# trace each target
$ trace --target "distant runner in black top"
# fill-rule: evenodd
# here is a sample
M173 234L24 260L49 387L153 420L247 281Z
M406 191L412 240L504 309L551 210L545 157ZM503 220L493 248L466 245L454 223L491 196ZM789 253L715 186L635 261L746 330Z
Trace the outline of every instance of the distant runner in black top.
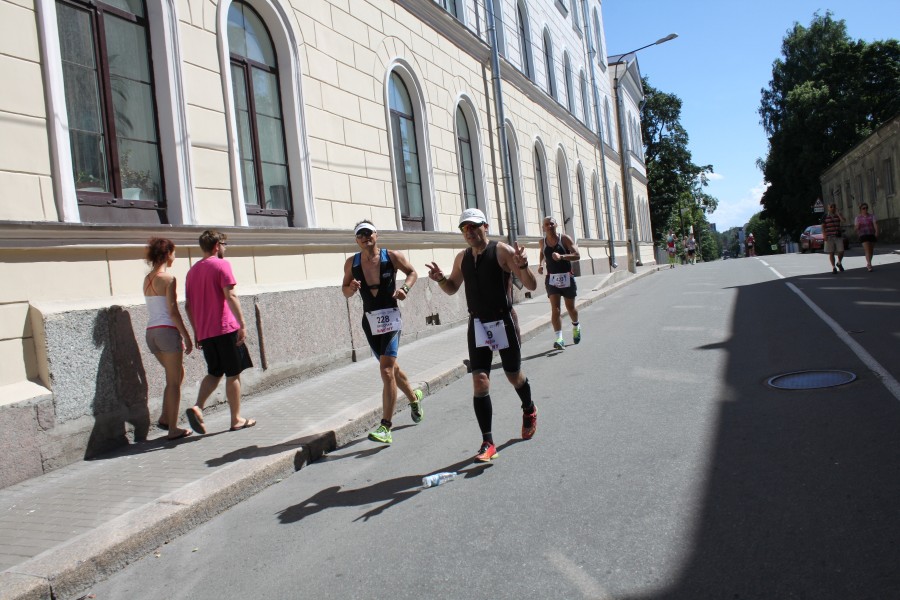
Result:
M401 370L397 360L402 322L397 300L405 300L417 279L417 273L401 252L377 248L377 230L370 221L361 221L355 227L356 242L362 251L347 259L345 264L342 291L346 298L351 298L358 290L363 302L364 315L362 321L362 326L372 352L379 361L383 387L383 415L380 425L368 435L371 440L386 444L392 444L392 419L396 403L398 387L405 393L410 402L412 420L417 423L424 417L421 402L423 395L421 390L413 390L405 373ZM401 288L396 288L396 274L399 268L407 276Z
M577 291L574 273L572 271L571 263L580 260L580 254L577 246L572 238L566 234L558 235L557 230L558 223L553 216L543 218L543 226L545 234L540 243L541 252L538 273L543 274L545 261L547 266L547 274L545 278L545 286L551 307L551 322L554 334L553 348L561 350L566 346L562 334L560 297L565 298L565 305L573 326L573 344L580 344L582 333L575 301Z
M525 248L488 240L488 224L482 211L472 208L465 210L460 217L459 226L469 247L457 255L450 275L446 276L436 263L428 264L429 276L448 295L454 295L464 283L469 316L468 333L469 358L474 390L474 410L483 438L482 444L474 459L480 462L488 462L498 456L492 433L492 406L490 396L490 374L494 350L499 351L504 372L520 397L523 413L522 438L531 439L536 431L536 408L532 400L530 384L521 369L521 345L516 315L512 306L511 275L515 274L528 290L535 290L538 284L529 268Z

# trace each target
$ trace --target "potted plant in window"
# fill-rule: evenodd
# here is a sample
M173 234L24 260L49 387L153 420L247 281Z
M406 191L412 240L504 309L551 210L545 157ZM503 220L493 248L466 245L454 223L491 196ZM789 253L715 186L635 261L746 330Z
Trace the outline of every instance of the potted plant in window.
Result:
M130 163L131 149L123 154L120 166L120 174L123 193L123 199L130 200L150 199L155 198L155 182L151 174L150 170L139 170L132 167Z

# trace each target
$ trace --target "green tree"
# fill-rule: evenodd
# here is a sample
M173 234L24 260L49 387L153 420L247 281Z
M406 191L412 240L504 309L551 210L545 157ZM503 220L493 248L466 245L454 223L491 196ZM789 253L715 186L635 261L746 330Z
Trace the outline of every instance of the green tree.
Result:
M642 80L645 98L641 111L642 134L645 145L645 162L647 169L649 204L655 239L662 240L669 229L682 233L682 224L690 225L693 221L689 218L685 221L684 216L694 212L695 207L704 213L714 212L718 200L703 191L708 184L708 174L713 172L712 165L699 166L693 163L691 153L688 149L688 134L680 122L682 102L677 96L658 91L645 76Z
M821 194L820 175L838 157L900 111L900 44L895 40L869 43L849 39L844 20L835 20L829 10L823 15L815 13L808 28L796 23L783 39L782 56L774 62L769 87L761 90L760 121L769 138L769 152L758 163L769 185L761 200L764 209L762 218L795 236L807 225L817 219L811 208Z
M753 215L745 228L745 232L748 236L752 232L756 241L756 254L760 255L775 254L780 253L780 238L778 234L778 228L773 220L762 217L764 213L760 212ZM773 244L778 248L776 251L771 248Z

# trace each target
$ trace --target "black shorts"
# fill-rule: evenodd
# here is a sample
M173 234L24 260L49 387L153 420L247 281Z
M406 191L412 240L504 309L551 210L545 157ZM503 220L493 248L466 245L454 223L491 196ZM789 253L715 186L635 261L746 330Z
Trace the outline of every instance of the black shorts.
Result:
M400 334L400 330L378 335L372 335L371 328L368 319L364 316L362 320L362 327L369 345L376 359L380 360L381 356L398 357Z
M246 343L237 346L237 331L218 336L200 340L203 352L207 365L209 374L216 377L220 377L224 374L228 377L234 377L238 375L244 370L253 366Z
M867 235L861 235L859 236L859 240L861 243L866 242L870 242L874 243L878 241L875 235L869 234L865 234Z
M503 318L509 347L499 351L503 368L506 373L516 373L521 370L521 343L515 313L510 311ZM474 317L470 314L467 334L470 369L472 373L483 372L490 373L493 360L493 351L487 346L475 347Z
M577 291L576 280L574 276L570 277L570 283L569 287L563 288L556 287L549 284L549 273L545 278L545 287L547 295L560 295L565 298L570 298L574 299L577 295Z

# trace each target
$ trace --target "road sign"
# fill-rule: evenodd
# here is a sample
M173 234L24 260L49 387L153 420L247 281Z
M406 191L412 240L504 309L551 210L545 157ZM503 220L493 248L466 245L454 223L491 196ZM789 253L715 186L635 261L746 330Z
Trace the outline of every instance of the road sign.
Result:
M819 213L825 212L824 211L824 205L821 199L817 199L816 203L814 205L814 212Z

